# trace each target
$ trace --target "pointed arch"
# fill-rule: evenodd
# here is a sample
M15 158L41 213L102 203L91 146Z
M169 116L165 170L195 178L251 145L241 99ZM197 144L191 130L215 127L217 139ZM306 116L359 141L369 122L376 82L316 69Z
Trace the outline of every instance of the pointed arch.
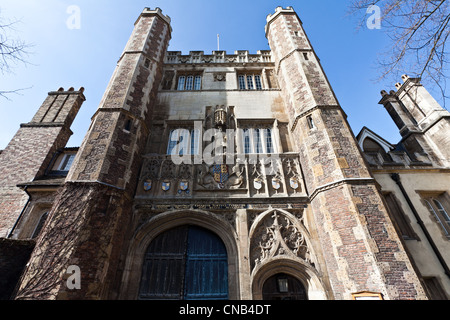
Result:
M319 268L318 262L310 239L310 235L308 231L302 223L303 218L299 218L290 213L285 210L279 209L271 209L257 216L251 227L249 232L250 244L250 258L251 270L255 270L263 264L279 258L284 258L293 260L300 264L316 269Z
M229 299L234 300L239 299L239 279L238 275L239 265L239 256L237 246L237 236L236 232L229 222L222 218L212 213L199 210L178 210L160 214L154 217L142 225L135 233L132 237L125 264L124 276L122 281L123 285L121 292L120 298L124 299L137 300L139 293L139 288L142 272L142 266L144 262L146 252L149 246L154 239L168 230L185 225L191 225L200 227L215 233L222 241L226 248L228 259L228 271Z
M305 288L309 300L328 300L329 298L321 281L319 273L315 269L288 258L278 257L260 266L252 272L252 295L255 300L263 300L263 288L267 280L276 275L283 273L293 277L300 281Z

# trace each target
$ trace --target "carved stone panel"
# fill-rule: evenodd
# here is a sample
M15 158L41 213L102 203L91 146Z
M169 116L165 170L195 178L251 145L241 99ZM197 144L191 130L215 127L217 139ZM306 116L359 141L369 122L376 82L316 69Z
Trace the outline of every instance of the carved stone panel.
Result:
M234 190L245 188L245 166L241 164L231 165L211 165L203 164L197 166L197 178L196 182L198 190L215 190L219 189Z
M217 82L225 82L226 80L226 73L224 72L217 72L213 74L214 78L214 81Z
M315 266L315 260L307 240L307 231L300 223L295 221L283 213L275 211L267 215L259 223L252 235L250 251L251 255L251 267L253 269L260 264L264 263L276 257L282 256L301 261L313 267Z

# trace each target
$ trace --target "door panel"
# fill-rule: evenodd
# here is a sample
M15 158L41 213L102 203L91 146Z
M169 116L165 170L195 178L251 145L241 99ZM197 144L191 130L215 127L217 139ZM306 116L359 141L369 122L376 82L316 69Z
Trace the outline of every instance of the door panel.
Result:
M143 273L141 282L140 299L159 299L170 300L174 299L178 300L182 299L183 292L184 272L186 261L186 253L188 230L187 226L168 231L157 237L148 248L143 268Z
M222 242L217 236L206 230L196 227L191 227L189 231L186 270L185 299L189 300L210 299L218 300L221 299L228 299L228 273L227 266L228 266L226 249Z
M168 300L172 299L183 300L219 300L228 299L228 262L226 249L220 238L210 231L195 226L185 226L167 231L156 238L150 245L147 251L143 267L140 294L140 299L161 299Z

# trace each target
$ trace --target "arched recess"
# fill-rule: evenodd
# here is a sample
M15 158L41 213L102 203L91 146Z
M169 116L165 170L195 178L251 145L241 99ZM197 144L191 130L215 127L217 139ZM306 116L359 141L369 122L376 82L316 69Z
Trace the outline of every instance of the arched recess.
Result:
M191 225L200 227L208 230L216 234L223 242L227 250L228 262L228 274L229 296L230 300L236 300L240 298L239 287L239 256L237 248L237 236L236 232L229 222L222 218L212 213L199 210L182 210L178 211L172 211L160 214L150 220L137 229L132 239L126 260L122 283L123 284L120 296L121 299L138 300L140 282L145 255L147 249L153 240L159 235L171 229L185 225Z
M320 280L320 266L312 245L309 233L302 222L303 217L297 217L284 210L277 209L273 209L260 214L253 223L249 233L250 242L251 276L253 299L262 299L262 290L265 281L276 274L283 273L289 274L302 282L307 290L310 299L325 299L325 290Z
M254 300L263 300L263 287L267 280L278 274L287 274L295 278L301 282L306 289L308 300L327 300L326 292L320 280L319 274L311 268L298 262L287 258L279 257L274 259L256 268L252 274L252 294Z

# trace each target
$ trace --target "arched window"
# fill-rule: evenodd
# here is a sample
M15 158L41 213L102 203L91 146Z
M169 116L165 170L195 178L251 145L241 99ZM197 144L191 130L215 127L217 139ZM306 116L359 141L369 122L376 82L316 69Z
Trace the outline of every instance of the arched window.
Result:
M182 226L163 233L153 240L147 250L142 271L139 299L144 300L228 300L228 260L225 246L219 237L208 230L194 226Z

